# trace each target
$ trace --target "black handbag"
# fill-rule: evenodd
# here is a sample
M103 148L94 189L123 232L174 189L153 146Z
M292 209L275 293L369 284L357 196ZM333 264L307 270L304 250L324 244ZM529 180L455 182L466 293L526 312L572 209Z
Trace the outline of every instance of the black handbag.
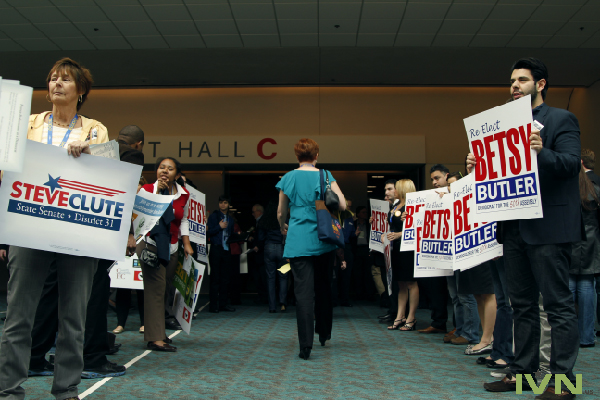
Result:
M151 251L148 247L148 245L146 241L145 243L145 248L141 250L140 257L140 261L144 263L144 265L148 266L152 268L159 268L160 264L158 259L158 255L154 252Z
M321 170L320 173L321 184L321 188L324 193L323 198L324 196L325 205L330 212L334 213L339 210L339 198L337 194L332 190L329 179L329 175L325 169L325 171ZM322 183L325 175L325 184Z

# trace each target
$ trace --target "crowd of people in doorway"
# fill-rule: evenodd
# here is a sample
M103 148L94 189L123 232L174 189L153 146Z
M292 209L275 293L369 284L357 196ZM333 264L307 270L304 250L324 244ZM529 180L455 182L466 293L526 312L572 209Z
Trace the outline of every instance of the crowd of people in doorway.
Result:
M378 320L389 330L419 335L440 335L441 342L456 346L500 380L484 384L484 389L494 392L516 391L516 374L546 375L562 374L575 385L573 369L580 348L594 347L600 285L600 234L598 226L600 178L594 174L595 156L591 150L581 149L577 119L567 111L549 107L544 102L548 88L548 71L538 59L521 59L511 67L511 101L531 94L533 117L545 126L543 132L533 130L528 142L537 154L544 219L499 222L496 237L504 246L504 256L448 277L414 278L414 252L400 252L407 194L418 190L413 180L385 181L391 251L391 279L389 283L383 254L369 250L370 212L364 204L353 210L332 173L318 168L319 146L313 139L301 139L294 147L299 166L281 177L271 202L251 208L255 224L242 230L231 210L231 200L223 194L207 221L210 272L209 313L233 312L240 302L240 242L248 242L250 274L258 294L256 301L268 308L269 313L286 312L295 305L300 359L310 359L315 333L322 347L332 338L334 306L352 307L355 300L369 300L388 309ZM0 248L0 258L9 260L8 305L0 347L0 398L24 398L25 392L20 384L31 376L54 375L52 394L59 400L77 398L81 378L115 377L125 374L126 368L109 361L108 356L120 350L114 338L125 330L133 292L124 288L114 292L118 326L109 332L106 318L110 297L109 261L13 246ZM160 221L137 245L130 230L126 253L139 255L144 278L144 291L136 291L142 333L148 349L172 353L177 351L165 330L181 329L171 309L175 292L172 281L180 248L187 257L198 257L198 248L190 242L187 218L191 181L186 179L178 159L167 157L157 160L153 184L140 177L138 191L175 197ZM51 111L30 116L28 139L68 148L68 156L76 157L89 152L89 144L108 142L108 132L102 123L79 114L92 85L91 72L67 57L54 64L46 79ZM144 132L132 124L118 132L121 161L144 165ZM429 172L433 188L443 188L477 168L477 159L470 153L465 160L465 171L451 173L443 164L434 165ZM340 228L339 243L321 236L320 201L326 206L330 225ZM547 390L538 399L571 399L575 396L569 386L557 392L553 377ZM431 309L431 321L417 321L418 307ZM57 349L52 363L45 357L53 346ZM279 269L289 263L292 271L285 273ZM159 264L146 256L154 253Z

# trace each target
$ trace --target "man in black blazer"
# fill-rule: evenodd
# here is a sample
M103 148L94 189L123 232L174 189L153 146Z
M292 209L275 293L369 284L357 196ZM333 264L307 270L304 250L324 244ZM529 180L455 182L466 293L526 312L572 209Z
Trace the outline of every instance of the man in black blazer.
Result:
M515 359L510 365L511 372L501 381L483 384L487 390L497 392L516 391L516 374L535 374L539 365L540 321L538 299L541 292L551 328L552 342L550 370L553 375L546 393L535 398L552 399L570 399L575 397L562 384L562 393L554 393L554 374L564 374L575 385L573 370L579 347L579 336L574 301L568 285L569 269L571 254L571 243L585 239L580 206L578 177L581 151L579 126L576 117L568 111L547 106L544 101L548 87L548 74L545 64L534 58L517 60L512 69L510 93L514 100L531 94L533 119L545 126L539 131L533 130L529 139L531 148L536 151L543 213L543 218L507 221L498 224L497 240L504 244L504 255L510 300L513 308L515 353ZM477 162L471 153L467 160L470 171Z

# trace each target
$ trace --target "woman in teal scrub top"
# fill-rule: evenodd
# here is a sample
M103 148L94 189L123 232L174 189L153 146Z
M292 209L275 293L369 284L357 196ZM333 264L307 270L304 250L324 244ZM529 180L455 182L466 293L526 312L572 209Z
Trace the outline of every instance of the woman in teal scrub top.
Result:
M335 245L324 243L319 240L317 230L317 219L315 201L320 198L320 173L316 166L319 150L318 144L310 139L302 139L293 147L300 167L285 174L276 186L279 191L278 219L283 235L287 235L283 258L289 259L294 276L294 288L297 301L296 310L300 351L299 358L309 359L315 332L319 334L319 340L322 346L331 338L332 316L331 284ZM344 196L331 173L327 172L332 189L340 198L340 210L345 210L346 204ZM289 227L286 223L288 206L290 210Z

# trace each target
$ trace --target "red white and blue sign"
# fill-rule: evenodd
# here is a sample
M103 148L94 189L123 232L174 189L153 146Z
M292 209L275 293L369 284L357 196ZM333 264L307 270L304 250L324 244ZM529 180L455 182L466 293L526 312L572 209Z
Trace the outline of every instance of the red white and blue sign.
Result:
M124 260L128 232L130 228L132 208L142 167L118 161L84 154L78 159L68 155L65 149L30 141L27 146L25 163L22 173L6 172L0 190L0 243L69 254L116 260Z
M535 128L531 108L531 95L522 98L491 109L465 119L464 122L471 150L477 161L475 169L475 182L473 196L475 202L473 219L477 222L543 218L536 152L530 148L529 136Z

